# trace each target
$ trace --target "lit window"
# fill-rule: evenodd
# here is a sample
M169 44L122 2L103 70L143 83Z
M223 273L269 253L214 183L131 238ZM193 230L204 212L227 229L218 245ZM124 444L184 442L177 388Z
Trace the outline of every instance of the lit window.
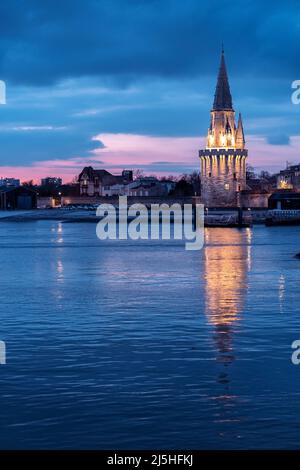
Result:
M229 184L225 184L225 190L229 190Z

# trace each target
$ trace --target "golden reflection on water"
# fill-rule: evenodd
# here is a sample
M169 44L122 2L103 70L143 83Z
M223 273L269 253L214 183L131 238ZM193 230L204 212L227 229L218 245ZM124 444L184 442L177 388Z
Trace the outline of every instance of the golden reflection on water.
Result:
M243 310L247 289L247 273L251 266L251 229L242 230L226 228L205 229L204 270L205 292L205 314L209 322L214 328L214 337L217 349L218 355L217 359L222 362L232 362L234 358L232 342L232 332L234 325L239 322Z
M225 428L226 424L239 423L242 418L234 411L238 398L235 394L228 367L235 360L234 349L234 335L238 332L236 327L241 319L245 303L248 284L248 272L251 268L251 243L252 233L251 229L242 230L226 228L205 229L204 266L205 304L205 314L209 323L213 329L213 341L215 346L217 362L222 364L222 369L218 372L216 380L222 389L216 389L216 394L211 398L220 404L215 415L215 422L221 426L219 432L220 438L230 434L231 438L240 438L238 427Z

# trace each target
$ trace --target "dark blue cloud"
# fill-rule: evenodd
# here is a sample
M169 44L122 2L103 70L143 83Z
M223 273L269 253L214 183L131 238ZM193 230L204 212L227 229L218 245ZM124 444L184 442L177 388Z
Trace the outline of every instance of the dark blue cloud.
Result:
M283 4L272 1L202 0L11 0L0 2L1 33L0 44L0 78L7 81L8 105L0 108L0 165L17 165L52 159L64 159L76 156L86 157L100 143L91 141L92 136L101 133L128 133L167 136L201 136L206 133L215 85L221 44L224 40L228 68L235 109L242 111L246 134L264 135L273 145L287 145L292 135L299 135L299 107L291 105L291 81L300 78L298 52L300 37L298 1L287 0Z
M272 145L289 145L290 143L290 136L283 134L279 134L277 135L273 135L268 137L268 142Z
M0 72L5 79L24 84L47 84L70 77L77 77L94 75L108 78L120 84L147 76L170 77L188 77L213 73L215 66L215 55L223 39L232 63L232 69L235 75L288 76L298 73L298 47L300 36L298 8L298 2L287 0L284 4L271 1L200 1L196 0L175 1L171 0L62 0L35 0L19 1L13 0L0 6L1 29L1 57Z

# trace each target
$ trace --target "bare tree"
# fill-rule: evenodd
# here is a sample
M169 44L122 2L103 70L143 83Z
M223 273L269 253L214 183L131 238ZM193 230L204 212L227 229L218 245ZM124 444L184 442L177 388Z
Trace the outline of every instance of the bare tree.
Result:
M246 178L247 180L251 179L255 179L256 177L254 169L254 167L251 167L253 166L247 164L246 167Z
M136 169L133 171L134 179L138 179L143 177L144 175L144 171L141 169Z
M29 181L22 182L22 186L27 187L33 187L34 185L33 180L27 180Z

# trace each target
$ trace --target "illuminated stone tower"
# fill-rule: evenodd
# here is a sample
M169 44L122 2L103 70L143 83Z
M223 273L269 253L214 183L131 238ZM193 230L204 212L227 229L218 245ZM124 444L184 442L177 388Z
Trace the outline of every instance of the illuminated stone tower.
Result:
M222 49L221 60L213 106L211 113L211 120L207 138L207 144L205 149L199 151L199 155L201 163L201 198L206 207L215 207L228 206L237 207L239 204L239 193L246 188L246 160L248 152L245 148L245 142L241 114L239 114L238 123L236 127L235 122L235 113L232 104L232 100L225 63L224 52Z

